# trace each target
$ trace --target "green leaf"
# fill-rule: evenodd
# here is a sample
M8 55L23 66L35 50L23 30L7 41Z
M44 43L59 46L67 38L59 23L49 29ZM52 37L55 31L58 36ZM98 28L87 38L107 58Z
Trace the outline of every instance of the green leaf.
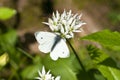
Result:
M109 30L102 30L104 31L100 31L89 35L81 38L81 39L93 41L97 42L103 45L111 47L112 46L120 46L120 33L118 32L112 32Z
M21 72L22 79L24 80L28 79L26 80L33 80L34 78L39 76L38 73L39 69L41 72L41 70L43 66L41 62L41 57L37 55L36 55L33 60L33 64L29 65L26 66Z
M91 45L87 47L88 53L89 53L91 58L93 62L96 66L96 69L98 69L104 77L108 80L120 80L120 76L118 75L120 75L120 71L117 66L115 62L112 58L109 57L111 56L109 56L103 51Z
M32 65L30 65L23 70L21 74L23 79L28 79L32 80L36 77L38 77L38 76L37 73L38 75L38 70L40 70L42 66L41 65L41 64L38 65L36 64Z
M0 20L5 20L9 19L14 15L16 14L16 10L4 7L1 7L0 10Z
M15 45L17 38L17 34L15 30L8 30L10 31L5 34L3 34L3 38L2 38L7 44L11 45Z
M110 57L103 51L98 48L95 47L91 45L88 45L87 48L88 53L90 56L94 64L97 64L102 62L106 59Z
M13 64L15 60L16 63L18 59L18 58L20 55L21 54L16 54L20 52L16 51L15 45L17 40L17 35L16 31L11 29L10 31L9 29L9 31L5 33L0 35L0 53L6 52L9 53L10 61L11 63L11 60ZM17 56L12 56L15 55Z
M120 70L117 66L115 62L112 58L108 57L110 58L105 59L104 61L97 65L97 69L101 72L104 77L108 79L106 80L120 80L120 75L119 77L120 73Z
M5 52L9 50L12 51L12 49L15 45L17 40L17 34L15 30L9 30L8 32L0 35L0 43L1 53L2 51Z
M78 64L77 66L78 63L73 55L72 55L68 58L63 59L59 59L56 61L51 60L49 56L48 54L48 56L44 58L43 64L45 65L46 69L51 70L51 73L56 76L59 76L57 75L61 76L61 80L77 80L77 75L76 77L77 71L81 70L77 68ZM80 66L79 67L80 69Z
M102 65L98 65L98 69L104 76L107 80L120 80L120 70L116 68L108 66Z

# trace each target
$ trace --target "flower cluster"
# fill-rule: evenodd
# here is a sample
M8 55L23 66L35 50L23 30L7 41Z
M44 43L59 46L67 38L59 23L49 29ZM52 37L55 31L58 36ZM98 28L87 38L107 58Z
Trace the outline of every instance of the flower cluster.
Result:
M44 66L43 65L42 72L38 71L39 77L34 78L40 80L60 80L60 76L57 76L55 79L54 75L53 77L51 73L50 75L50 70L46 73Z
M51 30L58 34L59 35L64 38L73 38L74 36L73 32L81 32L81 26L85 24L87 23L85 23L80 20L82 15L81 13L81 15L75 14L76 15L72 14L72 13L71 9L69 12L66 12L64 9L64 12L60 15L58 11L57 10L55 15L53 12L53 16L51 20L51 18L48 19L48 23L46 22L42 22L45 24L49 26Z

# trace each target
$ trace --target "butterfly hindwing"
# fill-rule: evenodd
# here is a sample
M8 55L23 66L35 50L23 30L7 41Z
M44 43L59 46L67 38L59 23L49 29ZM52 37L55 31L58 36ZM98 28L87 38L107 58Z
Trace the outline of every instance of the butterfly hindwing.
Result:
M60 56L60 58L64 58L69 57L69 50L67 45L63 39L61 39L56 45L53 50L52 50L50 55L52 59L57 60Z

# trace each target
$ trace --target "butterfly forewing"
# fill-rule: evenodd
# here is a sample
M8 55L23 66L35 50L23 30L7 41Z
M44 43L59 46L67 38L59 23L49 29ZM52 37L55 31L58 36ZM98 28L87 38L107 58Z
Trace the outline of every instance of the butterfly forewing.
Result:
M49 32L45 32L39 31L41 32L37 32L36 31L35 36L39 44L39 48L41 52L47 53L51 51L55 41L55 37L58 36L54 34Z

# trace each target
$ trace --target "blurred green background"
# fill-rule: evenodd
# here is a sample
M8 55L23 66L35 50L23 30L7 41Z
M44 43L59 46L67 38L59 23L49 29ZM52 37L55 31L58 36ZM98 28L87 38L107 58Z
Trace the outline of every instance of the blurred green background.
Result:
M50 31L48 27L41 23L43 22L47 22L49 17L51 17L53 12L57 10L61 13L65 10L67 11L72 10L73 13L83 14L82 19L83 21L87 23L87 24L83 26L83 32L79 34L76 35L81 37L89 34L95 32L105 29L109 29L113 31L120 31L120 0L0 0L0 8L2 7L6 7L11 9L16 10L16 14L14 14L8 19L1 19L0 22L0 56L4 54L5 53L4 57L5 62L6 63L1 63L0 70L0 80L21 80L32 79L38 75L37 73L38 69L42 69L42 65L46 65L47 70L51 69L53 72L51 71L55 76L64 73L68 76L72 75L72 79L71 77L67 78L63 75L64 76L63 80L76 80L75 74L73 71L77 72L79 69L79 65L77 65L71 66L74 63L78 63L74 57L75 56L72 56L68 59L59 60L56 62L52 62L47 55L47 59L46 59L44 54L40 54L40 52L38 49L38 44L36 40L35 41L34 33L37 31ZM86 51L82 48L79 50L80 47L85 45L88 43L81 42L83 41L78 42L78 38L76 38L72 41L75 43L74 45L77 51L83 53ZM81 54L83 61L84 59L84 64L90 64L89 61L88 54ZM69 64L71 67L69 68L74 70L70 71L69 72L69 75L67 71L65 73L64 69L68 68ZM114 54L116 61L117 59L119 64L120 59L119 54ZM95 75L96 76L100 78L94 80L104 80L101 76ZM68 63L66 67L66 65L66 64L61 62L62 61ZM92 63L88 68L93 67ZM55 70L59 70L59 73L55 72ZM48 60L50 64L52 65L47 64ZM3 59L3 57L0 57L0 59ZM74 69L73 66L74 68L75 66L75 71ZM61 72L62 67L63 69ZM57 65L54 64L58 63L57 64ZM120 52L115 52L118 53ZM65 66L61 66L64 65L65 65ZM81 79L84 80L86 79Z

